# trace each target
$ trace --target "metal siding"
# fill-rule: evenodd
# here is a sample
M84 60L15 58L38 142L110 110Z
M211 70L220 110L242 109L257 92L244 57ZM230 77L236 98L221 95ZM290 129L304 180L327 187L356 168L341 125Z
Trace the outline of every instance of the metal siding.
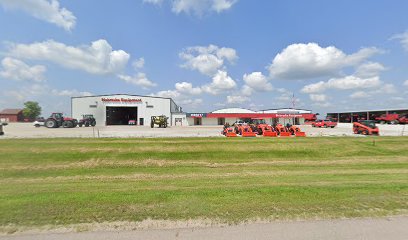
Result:
M164 98L146 97L127 95L105 95L101 96L96 96L76 98L72 98L72 117L74 118L81 119L83 114L93 114L96 119L98 126L106 125L106 106L131 106L138 107L138 125L140 118L144 118L144 125L149 126L151 122L151 116L166 115L169 119L169 123L171 123L171 114L170 110L171 108L170 104L171 100ZM102 98L111 98L140 99L143 101L140 103L128 103L102 102ZM97 108L90 108L90 105L97 105ZM147 108L146 105L153 106L153 108Z

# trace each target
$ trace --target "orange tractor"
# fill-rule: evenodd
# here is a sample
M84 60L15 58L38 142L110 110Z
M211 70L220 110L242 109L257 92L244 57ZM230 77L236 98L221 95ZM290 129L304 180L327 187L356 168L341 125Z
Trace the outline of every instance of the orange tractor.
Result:
M289 130L287 131L291 133L291 135L295 135L297 137L306 137L306 136L305 132L302 132L300 128L296 126L288 124L287 124L286 128Z
M265 120L260 118L253 118L252 121L252 128L255 133L256 131L258 135L261 135L265 137L277 137L277 133L273 127L265 122Z
M353 124L353 130L354 134L373 135L379 135L379 130L375 123L375 121L371 120L361 120L363 121L355 122Z
M245 123L246 124L239 124L235 125L235 132L243 137L256 137L256 132L254 132L252 127L249 125Z
M275 129L279 136L283 137L287 137L291 136L291 134L285 126L279 123L277 125L276 123Z
M224 126L224 128L222 132L221 133L227 137L237 137L237 133L236 135L234 127L232 127L228 124L230 123L226 123Z

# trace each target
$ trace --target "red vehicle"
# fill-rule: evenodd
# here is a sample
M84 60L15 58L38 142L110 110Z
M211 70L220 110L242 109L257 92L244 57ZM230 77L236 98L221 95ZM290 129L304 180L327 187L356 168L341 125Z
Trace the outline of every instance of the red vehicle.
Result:
M401 114L398 119L398 122L401 124L408 124L408 114Z
M321 128L322 127L326 128L330 127L333 128L337 126L337 122L334 122L330 120L325 119L327 120L318 120L313 123L312 122L312 127L317 127Z
M243 137L256 137L257 133L253 131L252 126L251 126L246 123L236 122L238 123L234 123L234 127L235 133L241 135Z
M77 120L72 118L65 117L64 118L62 113L52 113L50 117L46 120L44 125L48 128L58 128L62 126L62 127L67 128L73 128L77 127L78 123L78 121Z
M371 120L362 120L364 121L354 122L353 125L353 130L354 134L373 135L379 135L379 130L377 126L375 125L375 121Z
M398 124L398 122L399 114L383 114L379 117L376 117L375 119L378 123L383 124L387 123L388 124Z
M226 123L224 126L223 131L222 129L221 134L225 135L227 137L237 137L237 133L236 135L234 127L232 127L228 124L230 123Z
M291 134L288 129L288 128L283 125L279 123L275 126L275 128L276 132L282 137L291 136Z
M277 134L274 128L270 125L266 123L264 119L260 118L252 118L251 121L252 130L258 134L259 135L261 135L265 137L276 137L277 135Z
M287 127L288 132L292 133L291 134L291 135L295 135L297 137L306 137L306 136L305 132L302 132L301 129L297 126L288 124Z

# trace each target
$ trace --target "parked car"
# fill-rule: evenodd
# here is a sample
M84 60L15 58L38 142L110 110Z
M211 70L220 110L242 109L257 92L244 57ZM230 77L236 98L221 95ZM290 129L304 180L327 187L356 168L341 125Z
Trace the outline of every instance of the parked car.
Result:
M312 122L312 127L317 127L321 128L322 127L326 128L330 127L333 128L337 126L337 122L334 122L330 120L326 119L327 120L316 120L313 124Z

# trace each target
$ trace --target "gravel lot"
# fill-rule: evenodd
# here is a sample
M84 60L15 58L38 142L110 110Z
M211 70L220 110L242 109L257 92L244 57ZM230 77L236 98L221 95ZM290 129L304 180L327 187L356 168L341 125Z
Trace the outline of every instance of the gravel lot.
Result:
M13 138L31 138L78 137L90 138L97 137L116 137L120 138L133 137L223 137L220 133L223 127L219 126L202 126L180 127L174 127L163 129L138 126L98 126L94 128L90 127L86 128L84 127L80 128L68 129L61 128L55 129L48 129L44 127L36 128L30 123L11 123L4 128L5 136L1 136L0 139ZM361 136L352 134L352 124L342 123L335 128L314 128L309 125L304 125L300 126L302 130L306 132L307 136ZM379 125L381 136L408 136L408 126L402 125Z

